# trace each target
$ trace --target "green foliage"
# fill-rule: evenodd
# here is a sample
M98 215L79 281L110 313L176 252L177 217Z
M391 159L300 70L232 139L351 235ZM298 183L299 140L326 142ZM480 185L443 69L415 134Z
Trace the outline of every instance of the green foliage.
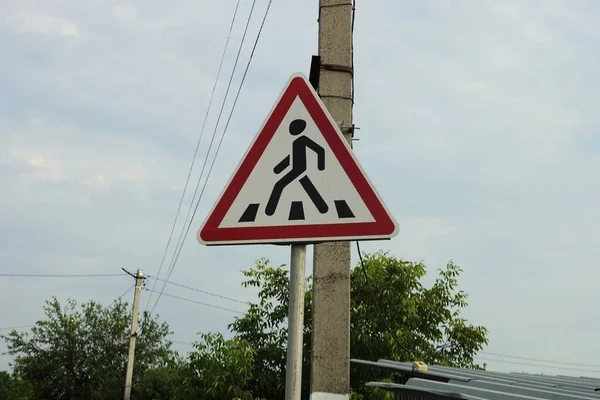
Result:
M44 307L46 319L36 323L29 333L21 333L14 331L4 337L7 343L9 354L15 356L14 372L32 384L33 390L33 398L62 399L112 399L121 397L123 392L125 368L127 356L131 318L125 302L118 301L106 308L93 301L78 306L74 300L69 300L63 308L57 299L53 298ZM149 369L161 367L176 355L169 349L171 344L166 338L169 333L168 326L157 322L144 313L140 325L141 333L138 337L134 370L134 382Z
M256 351L249 343L239 338L226 340L221 334L201 334L201 340L194 344L195 350L189 354L188 375L186 380L188 385L187 398L201 398L207 400L234 399L243 400L255 400L248 384L252 377Z
M487 332L484 327L469 325L459 312L467 306L465 293L457 289L460 268L451 262L440 273L434 284L428 289L420 283L426 274L425 264L404 261L383 252L365 255L364 263L371 286L367 285L360 263L351 273L351 357L372 360L383 358L405 361L416 359L432 364L466 367L474 367L473 355L487 343ZM270 266L268 260L260 259L255 267L243 272L248 279L242 285L259 288L258 303L251 304L247 314L235 320L230 326L233 333L250 344L257 351L249 388L252 392L270 399L282 398L284 391L287 330L286 329L289 288L288 271L281 266L277 267ZM388 399L390 394L379 390L366 390L363 383L372 380L382 380L381 371L353 365L351 369L352 397L358 399ZM310 344L312 328L312 284L308 277L305 299L305 313L303 367L303 398L309 398ZM381 313L396 336L397 344L375 309L370 288L377 299Z
M461 269L450 261L444 270L439 270L439 275L431 287L425 288L420 281L426 276L426 268L424 264L405 261L381 252L364 256L364 265L380 311L399 343L388 332L385 324L373 307L373 300L362 269L360 265L352 271L351 316L351 357L370 360L384 358L402 361L419 360L431 364L461 367L474 367L473 356L487 344L487 331L484 327L469 325L461 315L461 309L467 307L467 295L457 288ZM363 388L356 386L370 380L381 379L380 372L355 365L352 369L352 382L358 392L364 392Z
M188 365L183 360L175 359L165 365L160 367L150 368L133 384L132 397L143 400L160 400L164 399L175 400L181 400L191 398L188 394L186 377Z
M268 260L260 259L255 267L242 272L248 279L243 283L244 287L259 287L258 297L260 301L256 304L251 304L247 313L242 317L235 320L229 327L236 336L252 346L256 353L249 385L251 391L267 398L279 398L284 391L285 373L287 328L286 324L288 309L289 280L287 271L281 267L275 268L268 265Z
M28 382L15 375L12 375L5 371L0 371L0 400L29 400L32 396L32 387Z
M243 283L243 287L255 287L259 289L258 296L259 301L250 305L248 312L242 317L236 318L229 328L236 336L249 344L256 352L255 361L252 367L252 377L249 381L249 388L252 392L268 399L279 399L284 397L285 389L285 376L287 333L287 319L289 300L289 273L283 266L276 267L270 266L268 259L259 259L255 267L242 272L248 279ZM312 295L310 278L306 279L304 327L303 375L308 378L310 371L310 352ZM309 392L309 379L303 379L303 398L308 398Z
M425 275L426 267L421 263L407 262L381 253L365 256L364 262L366 271L378 302L380 311L400 342L400 347L388 332L385 325L373 308L373 302L361 268L355 268L352 273L352 341L353 356L359 358L374 359L390 357L400 360L417 359L432 364L473 367L473 354L487 344L487 332L484 327L469 325L459 312L467 306L465 293L457 289L457 278L462 270L450 261L445 270L439 270L439 276L430 288L426 288L419 282Z
M250 305L247 313L228 325L234 337L227 339L220 334L202 334L186 358L181 358L170 349L169 328L146 313L142 315L136 349L132 397L139 400L227 399L244 400L284 399L289 289L289 273L283 266L271 266L267 259L260 259L253 268L243 272L246 279L242 286L258 289L258 301ZM477 368L473 361L473 355L487 343L487 331L484 327L471 325L460 314L467 305L467 295L458 288L459 267L450 261L429 288L421 283L427 272L424 264L405 261L383 252L365 255L364 264L369 280L368 284L360 264L351 273L351 357L371 360L384 358L402 361L416 359L431 364ZM105 308L92 301L79 306L71 299L64 307L54 298L44 306L46 317L27 333L12 332L5 337L10 354L15 356L13 375L0 372L0 400L67 399L103 400L122 398L131 318L126 303L118 301ZM387 400L393 398L387 391L364 388L366 381L396 379L378 370L351 364L351 400ZM312 281L306 278L303 365L303 399L309 398L312 315ZM372 292L376 298L381 312L393 332L392 336L374 307Z

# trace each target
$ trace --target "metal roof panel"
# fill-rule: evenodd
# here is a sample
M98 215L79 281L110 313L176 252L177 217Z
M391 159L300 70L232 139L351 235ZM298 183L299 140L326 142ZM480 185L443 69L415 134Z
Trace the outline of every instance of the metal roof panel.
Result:
M600 400L600 379L587 377L578 377L524 374L526 373L504 373L433 365L428 367L428 371L418 371L413 369L412 363L400 362L382 359L375 362L362 360L352 359L352 362L398 372L406 378L406 384L377 382L369 382L368 386L404 394L404 398L424 399L429 398L443 399L500 400L508 399L547 400ZM464 397L455 397L460 395Z

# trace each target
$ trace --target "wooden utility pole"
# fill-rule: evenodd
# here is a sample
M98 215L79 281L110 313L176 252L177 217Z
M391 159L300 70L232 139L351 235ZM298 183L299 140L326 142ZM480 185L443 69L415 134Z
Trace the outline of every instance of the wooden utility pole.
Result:
M135 286L131 328L130 337L128 359L127 364L125 385L124 400L130 400L131 396L135 349L137 334L138 317L140 296L143 280L143 272L141 269L137 269L135 277L136 281Z
M312 355L311 384L311 400L341 400L349 398L350 342L350 242L338 242L314 245L314 263ZM353 126L352 122L353 92L353 58L352 31L353 5L352 0L319 0L319 51L320 63L318 93L334 120L341 124L345 138L352 144Z

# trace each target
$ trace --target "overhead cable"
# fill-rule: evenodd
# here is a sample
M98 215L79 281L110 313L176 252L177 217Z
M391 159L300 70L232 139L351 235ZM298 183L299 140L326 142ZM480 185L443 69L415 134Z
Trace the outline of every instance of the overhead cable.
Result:
M158 271L156 276L160 276L164 263L180 213L195 162L203 135L208 117L213 101L215 92L219 79L228 47L241 0L238 0L234 11L229 30L215 79L209 101L195 149L191 164L187 176L182 194L178 205L173 224L171 228L167 243L164 250ZM151 294L148 299L145 308L147 309L153 294ZM156 285L156 281L152 289L154 290ZM192 201L195 196L195 192Z

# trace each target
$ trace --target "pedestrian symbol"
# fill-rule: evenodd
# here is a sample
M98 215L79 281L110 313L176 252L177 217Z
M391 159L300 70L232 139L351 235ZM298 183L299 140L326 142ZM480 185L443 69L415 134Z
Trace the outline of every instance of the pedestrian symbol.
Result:
M316 242L358 239L383 239L393 237L397 232L397 225L355 158L350 147L305 77L299 73L292 77L199 232L198 240L206 245L219 244Z
M319 172L325 170L325 149L306 136L302 135L293 141L292 153L284 158L274 169L274 174L279 174L287 168L291 163L291 169L288 173L275 183L266 207L266 214L270 216L274 214L283 191L287 186L299 177L307 172L307 149L313 150L317 155L318 159L317 163ZM305 175L298 181L302 186L320 213L323 214L328 211L328 207L326 203L307 175ZM289 133L294 136L300 135L306 129L306 122L301 119L296 119L291 122L289 126Z
M323 215L329 211L329 206L313 183L307 171L307 154L309 150L313 151L317 157L316 167L318 171L325 171L325 149L306 135L300 135L305 131L307 124L304 119L295 119L289 125L289 134L297 138L292 143L291 153L286 156L273 168L273 173L279 175L291 166L291 169L275 183L268 200L264 211L267 216L273 216L277 209L283 192L288 186L297 182L303 189L318 212ZM304 205L302 201L291 200L288 221L299 221L305 219ZM346 201L347 200L332 200L339 218L351 218L355 217ZM254 222L261 206L259 203L251 203L247 207L238 222Z

